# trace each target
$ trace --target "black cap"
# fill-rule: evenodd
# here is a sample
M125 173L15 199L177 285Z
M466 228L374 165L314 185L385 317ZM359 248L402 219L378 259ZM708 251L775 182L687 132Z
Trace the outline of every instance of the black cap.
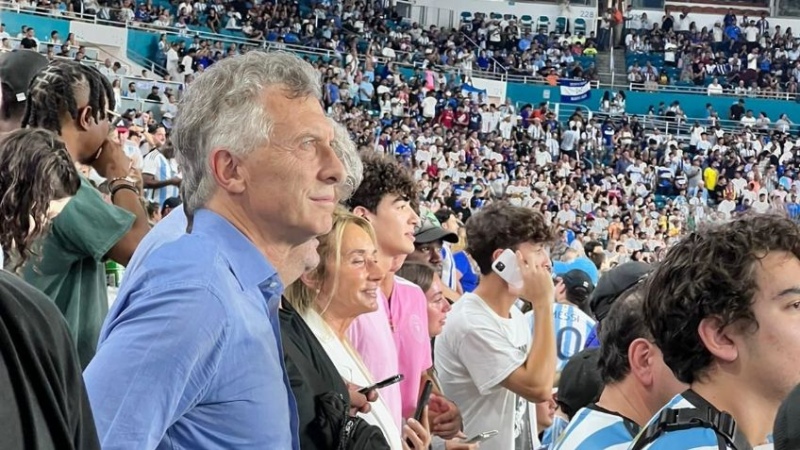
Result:
M452 243L457 243L459 239L457 234L446 230L429 220L424 220L415 233L415 244L425 244L441 240Z
M650 273L653 268L651 265L636 261L632 261L620 265L603 274L591 296L589 303L593 314L598 321L602 321L607 315L611 307L619 296Z
M181 205L181 201L179 197L168 197L164 202L162 206L162 210L168 208L172 209L176 208Z
M585 296L590 295L595 288L590 278L583 270L577 269L573 269L560 276L567 292L571 292Z
M580 409L596 401L602 392L604 387L598 365L600 353L598 348L588 348L572 356L567 363L561 373L558 385L557 400L562 409L570 418Z
M0 81L11 89L11 97L19 103L26 102L28 87L31 81L39 71L48 65L48 59L43 55L35 51L27 50L18 50L7 53L0 54Z
M775 419L773 432L774 450L795 450L800 448L800 385L797 385L782 403L779 408Z

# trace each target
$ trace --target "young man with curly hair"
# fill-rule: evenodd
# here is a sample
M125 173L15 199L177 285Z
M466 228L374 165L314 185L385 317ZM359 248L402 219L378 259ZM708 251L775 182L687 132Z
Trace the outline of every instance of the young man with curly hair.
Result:
M410 172L393 160L377 154L363 154L364 179L347 203L355 214L364 217L372 224L376 234L380 259L387 273L381 284L377 311L357 317L348 331L351 343L360 354L376 381L402 373L405 379L397 385L381 389L380 394L400 426L403 418L413 417L422 383L433 362L427 324L427 299L419 287L408 281L394 275L409 254L414 252L415 231L420 222L416 207L418 193ZM442 397L433 395L430 405L431 432L444 439L452 439L461 429L461 417L457 407Z
M689 384L689 389L673 398L651 421L632 447L653 450L669 450L725 448L739 450L746 446L767 446L777 411L782 401L800 380L800 227L789 219L778 215L760 214L747 216L691 234L674 246L650 276L644 301L645 321L667 364L679 381ZM672 413L684 418L691 408L709 411L714 414L726 412L735 420L736 426L731 428L729 420L676 430L664 429L655 425Z
M536 423L528 404L542 402L551 399L555 370L555 338L552 307L554 295L548 246L554 239L553 231L539 212L499 201L488 206L470 218L466 224L468 250L480 268L482 278L474 292L465 294L455 303L442 333L435 342L435 363L444 393L460 406L464 419L464 433L470 436L489 430L498 430L497 436L481 444L481 449L498 450L531 450L538 443L530 425ZM507 248L516 252L516 260L523 278L522 288L515 288L493 271L492 264ZM520 310L515 305L518 298L531 303L534 314L534 333Z

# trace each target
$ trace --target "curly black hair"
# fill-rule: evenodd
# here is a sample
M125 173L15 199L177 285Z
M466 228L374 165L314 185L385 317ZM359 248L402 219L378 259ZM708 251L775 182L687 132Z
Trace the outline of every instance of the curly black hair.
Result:
M84 65L74 61L55 60L51 62L32 79L28 89L28 97L21 127L33 127L44 128L60 134L62 117L67 113L74 119L78 118L79 108L76 98L78 93L83 89L88 92L89 99L88 104L92 109L93 116L97 121L107 116L107 110L115 110L115 98L112 86L108 79L94 67Z
M800 227L787 217L774 214L745 215L724 224L714 225L688 235L668 251L665 257L648 279L644 303L644 319L657 345L661 349L665 362L681 382L691 384L706 374L714 359L700 338L698 328L702 320L709 317L718 317L723 327L734 324L745 332L756 331L759 325L751 308L759 288L757 284L757 263L771 253L783 251L800 259Z
M486 206L467 220L466 229L468 247L467 251L473 258L479 267L483 275L491 274L492 256L495 251L509 248L515 251L519 244L528 242L549 244L555 240L555 233L553 227L547 223L543 215L539 212L529 208L514 206L507 202L499 201Z
M374 152L362 152L361 157L363 164L363 181L348 200L346 205L351 209L360 206L376 214L380 201L387 195L394 194L409 201L414 209L418 211L418 191L412 175L407 168L403 167L395 160Z
M628 351L634 340L641 338L653 339L644 321L644 282L636 284L621 294L611 307L607 317L603 322L599 333L600 347L600 356L598 366L604 384L612 384L622 381L630 371L630 362L628 356Z
M0 143L0 222L3 226L0 230L0 244L6 257L13 248L15 257L13 271L22 266L32 252L31 246L36 239L46 231L48 222L47 215L52 201L76 195L81 183L79 175L64 144L57 135L50 131L42 129L20 129L6 135Z

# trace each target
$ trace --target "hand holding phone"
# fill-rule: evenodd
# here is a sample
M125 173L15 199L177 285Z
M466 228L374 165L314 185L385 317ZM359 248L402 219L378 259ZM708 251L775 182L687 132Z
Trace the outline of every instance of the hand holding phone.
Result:
M505 249L497 259L492 263L492 270L502 279L508 283L510 287L517 291L521 290L523 286L523 279L515 253L510 249Z
M374 384L370 386L365 387L359 390L358 392L365 395L371 391L384 388L396 383L402 381L404 377L401 373L397 375L393 376Z
M424 409L428 404L430 397L432 391L433 385L431 380L427 380L425 384L421 395L418 401L414 416L414 419L419 422L421 421L423 415Z
M466 444L471 444L480 443L486 441L500 433L496 430L491 430L479 434L465 441Z

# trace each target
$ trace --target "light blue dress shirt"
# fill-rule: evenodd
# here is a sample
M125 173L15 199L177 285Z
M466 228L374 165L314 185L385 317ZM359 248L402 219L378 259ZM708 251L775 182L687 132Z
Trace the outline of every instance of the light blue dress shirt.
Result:
M275 270L251 242L225 219L205 209L195 213L192 233L178 237L170 224L181 226L178 216L162 227L163 245L151 241L149 253L140 255L138 264L129 272L102 330L97 354L85 371L84 376L102 447L110 449L299 449L296 406L284 368L279 325L278 307L283 287Z

